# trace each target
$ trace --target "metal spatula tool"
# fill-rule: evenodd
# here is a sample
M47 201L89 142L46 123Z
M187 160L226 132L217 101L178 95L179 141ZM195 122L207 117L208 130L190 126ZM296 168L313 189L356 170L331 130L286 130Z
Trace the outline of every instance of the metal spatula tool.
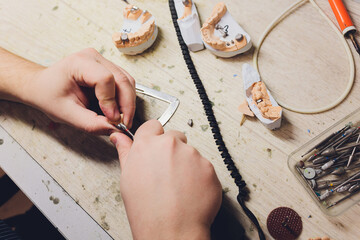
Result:
M169 103L169 105L165 111L158 119L162 125L163 126L167 123L174 114L179 106L180 102L176 97L170 95L163 92L158 91L154 89L149 88L137 83L136 86L136 92L139 93L146 95L150 97Z
M160 100L169 104L167 108L158 119L158 120L162 125L163 126L167 123L174 114L179 106L180 102L176 97L170 95L163 92L158 91L154 89L146 87L140 84L136 83L136 92L156 99ZM134 136L132 132L122 123L120 123L114 126L123 131L125 131L132 139Z

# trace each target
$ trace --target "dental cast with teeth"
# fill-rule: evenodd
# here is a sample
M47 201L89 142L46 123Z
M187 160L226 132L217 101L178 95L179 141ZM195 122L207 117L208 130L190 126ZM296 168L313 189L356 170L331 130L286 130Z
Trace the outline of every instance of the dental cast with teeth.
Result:
M252 47L251 38L240 26L233 18L226 7L225 3L219 2L214 8L210 17L205 21L201 30L202 38L206 48L210 50L215 55L220 57L227 58L243 53L247 51Z
M243 64L242 71L243 78L244 84L244 88L246 99L248 105L244 104L240 105L239 110L244 114L252 116L247 113L251 110L256 117L269 129L272 130L280 128L281 124L282 116L282 108L278 104L266 87L264 83L262 82L258 73L253 67L248 64ZM251 109L249 110L246 109L247 105Z
M112 39L115 45L119 50L125 54L130 55L134 55L139 54L143 52L147 49L154 43L156 39L158 34L158 30L156 25L154 16L147 11L146 10L142 10L136 6L132 5L127 5L123 11L124 21L121 31L113 34Z

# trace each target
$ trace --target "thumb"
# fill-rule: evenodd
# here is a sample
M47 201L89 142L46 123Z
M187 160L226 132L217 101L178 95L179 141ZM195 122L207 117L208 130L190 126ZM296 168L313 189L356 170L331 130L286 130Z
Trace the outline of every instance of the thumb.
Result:
M118 132L114 132L116 133L111 134L110 139L111 142L115 145L117 149L120 162L120 166L122 170L127 160L128 154L132 146L132 141L129 137L124 134Z

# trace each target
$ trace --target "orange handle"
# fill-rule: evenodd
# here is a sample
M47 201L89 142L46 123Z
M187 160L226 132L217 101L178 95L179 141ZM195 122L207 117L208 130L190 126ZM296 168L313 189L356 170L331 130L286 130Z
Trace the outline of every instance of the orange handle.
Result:
M344 35L350 31L355 30L356 30L348 13L344 5L342 0L329 0L332 10L336 17L338 23L342 32Z

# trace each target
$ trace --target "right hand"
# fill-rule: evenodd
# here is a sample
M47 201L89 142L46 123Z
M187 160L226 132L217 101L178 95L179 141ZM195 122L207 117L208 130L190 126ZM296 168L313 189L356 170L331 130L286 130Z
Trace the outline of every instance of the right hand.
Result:
M133 143L125 134L113 133L110 138L117 148L122 172L120 179L121 192L134 239L210 239L210 227L221 205L222 193L222 188L211 163L206 159L195 149L187 144L186 136L182 133L177 131L169 131L165 133L160 123L154 119L142 125L136 132Z

